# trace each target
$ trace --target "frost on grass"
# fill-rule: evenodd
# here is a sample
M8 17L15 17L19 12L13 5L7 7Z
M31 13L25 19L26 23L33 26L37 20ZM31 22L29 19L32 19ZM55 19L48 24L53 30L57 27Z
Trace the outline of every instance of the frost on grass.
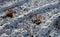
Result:
M60 31L59 27L60 28L60 22L58 21L57 26L55 24L58 18L60 16L60 1L59 0L0 0L0 16L3 16L8 9L11 8L16 11L16 14L13 14L13 18L4 18L4 19L0 17L0 37L59 37L60 33L59 31ZM33 16L33 14L37 14L38 15L38 14L41 15L42 18L40 19L40 17L37 16L37 17L36 16ZM32 20L35 20L35 19L38 20L38 21L35 21L35 23L32 22ZM36 24L36 22L38 22L39 23L39 25ZM42 22L39 22L39 20ZM39 20L38 20L39 19ZM57 27L57 28L56 28Z

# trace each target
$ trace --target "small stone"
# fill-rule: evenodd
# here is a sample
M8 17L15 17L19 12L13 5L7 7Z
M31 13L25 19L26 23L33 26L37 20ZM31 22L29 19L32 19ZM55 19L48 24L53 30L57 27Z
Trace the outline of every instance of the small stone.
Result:
M15 13L17 12L12 9L8 9L6 12L6 14L2 17L5 18L3 17L8 17L12 18L13 17L13 13Z
M38 25L41 23L41 16L40 15L36 15L36 14L32 17L34 17L32 20L32 22Z

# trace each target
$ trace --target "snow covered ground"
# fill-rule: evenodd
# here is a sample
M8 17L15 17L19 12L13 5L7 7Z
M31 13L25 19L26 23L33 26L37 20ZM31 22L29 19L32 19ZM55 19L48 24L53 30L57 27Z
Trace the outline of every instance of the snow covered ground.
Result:
M6 10L9 8L11 8L15 10L16 10L17 13L13 15L15 16L12 18L6 18L4 19L0 18L0 37L50 37L48 36L55 37L60 37L60 29L55 28L54 26L56 22L56 21L60 15L60 0L0 0L0 16L4 15ZM41 18L42 23L39 25L34 24L32 21L32 17L29 16L33 16L30 14L41 14L42 16L42 20Z

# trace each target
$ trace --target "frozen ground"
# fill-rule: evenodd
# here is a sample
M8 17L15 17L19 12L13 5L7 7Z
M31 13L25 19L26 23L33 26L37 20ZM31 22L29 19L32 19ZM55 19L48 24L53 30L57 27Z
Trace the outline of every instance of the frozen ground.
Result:
M56 21L60 15L60 0L0 0L0 16L4 15L5 11L9 8L11 8L15 10L16 10L17 14L14 15L14 18L8 18L4 19L0 18L0 37L49 37L51 34L51 37L60 37L60 29L55 28L54 26L56 22ZM41 19L42 21L43 22L39 25L37 25L33 23L32 22L31 20L33 19L29 16L31 16L31 14L36 14L34 13L39 14L41 14L43 18Z

